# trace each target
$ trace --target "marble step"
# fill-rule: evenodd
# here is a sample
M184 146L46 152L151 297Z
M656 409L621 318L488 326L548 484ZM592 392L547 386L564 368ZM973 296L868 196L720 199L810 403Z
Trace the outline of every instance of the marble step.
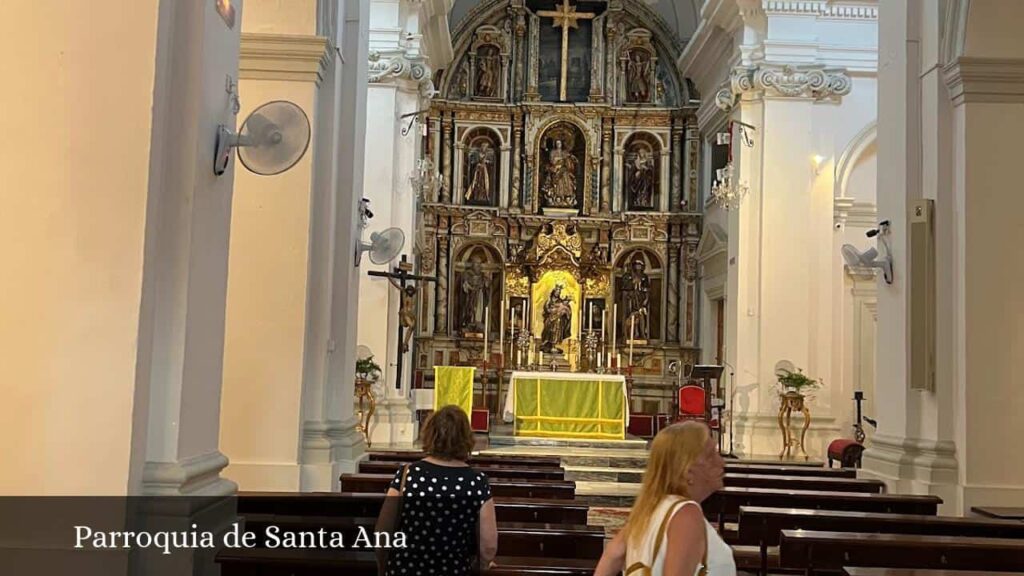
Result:
M594 466L576 466L563 464L566 480L583 481L595 481L629 483L641 483L644 470L640 468L610 467Z
M629 438L622 440L604 440L582 439L578 440L554 438L538 438L492 433L489 437L489 446L494 447L512 446L519 447L581 448L594 448L604 450L645 450L647 446L647 440Z
M585 502L590 506L605 507L617 507L628 508L632 506L639 491L640 483L625 483L598 481L576 481L576 499Z
M518 445L492 447L481 451L482 454L491 455L557 456L562 459L562 465L568 467L589 467L635 469L643 469L646 465L648 458L648 453L646 449L596 448L588 447L544 446L530 446Z

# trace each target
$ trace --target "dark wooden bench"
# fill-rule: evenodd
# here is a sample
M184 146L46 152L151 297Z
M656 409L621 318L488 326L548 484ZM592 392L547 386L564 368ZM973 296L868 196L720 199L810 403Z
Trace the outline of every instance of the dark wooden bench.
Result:
M725 486L803 490L815 490L845 492L883 493L886 487L883 481L872 479L838 478L741 474L737 474L727 471L724 480Z
M937 516L784 508L749 507L745 506L739 510L739 528L735 542L738 546L751 545L759 547L759 560L758 567L763 573L771 567L768 548L779 545L782 530L802 529L819 531L960 536L1000 538L1024 538L1024 523L943 516Z
M564 480L564 469L547 467L541 468L535 468L501 465L494 465L486 464L473 466L475 469L486 474L490 478L515 478L532 480L536 479L545 480ZM359 464L359 472L371 474L394 474L408 463L401 462L381 461L364 461Z
M599 559L603 551L605 533L603 528L578 525L508 522L499 522L499 555L553 558ZM327 533L341 533L347 546L355 542L361 526L369 534L373 534L377 517L340 517L317 515L306 516L273 514L245 514L245 529L258 535L258 546L267 548L268 540L263 537L269 527L276 526L281 534L285 533L316 532L322 529Z
M738 519L740 506L756 506L786 508L794 507L815 509L891 513L936 515L938 506L942 502L941 498L929 495L906 495L792 490L731 487L725 487L712 494L702 505L705 516L718 522L719 531L725 533L725 521Z
M515 455L475 455L470 457L467 463L471 465L493 464L534 467L561 467L561 459L557 457L550 457ZM368 455L370 461L410 462L423 459L427 455L420 451L412 451L408 452L372 452Z
M856 478L856 469L834 469L800 466L784 466L735 464L727 461L725 469L727 473L733 473L788 476L802 476L836 478Z
M289 515L320 515L376 517L385 499L384 493L300 493L278 492L243 492L238 495L238 510L241 515L259 513ZM574 500L556 500L495 497L496 515L499 522L533 522L584 525L588 522L588 505Z
M780 566L785 569L800 569L808 576L823 573L840 573L845 566L931 569L1010 571L1024 569L1024 540L1014 539L935 536L794 530L782 530L780 545Z
M848 567L843 569L844 576L992 576L991 571L968 571L913 569L871 568ZM1024 572L999 572L997 576L1024 576Z
M1002 507L980 506L971 507L972 512L978 515L991 518L1018 520L1024 520L1024 507Z
M377 576L377 564L374 552L359 550L323 550L243 548L221 550L215 558L221 567L221 576L340 576ZM535 575L542 576L589 576L593 574L597 561L560 558L499 557L495 558L498 567L482 572L489 576Z
M575 485L574 481L503 479L496 478L489 481L493 496L558 499L573 499L575 495ZM385 493L393 478L393 474L342 474L340 478L342 490L348 492L374 492Z

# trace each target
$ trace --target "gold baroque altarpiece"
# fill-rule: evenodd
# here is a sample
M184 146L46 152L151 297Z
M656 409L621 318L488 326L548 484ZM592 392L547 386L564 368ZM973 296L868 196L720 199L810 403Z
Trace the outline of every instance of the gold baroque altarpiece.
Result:
M624 310L649 306L645 338L635 346L633 411L664 411L671 400L665 367L672 359L693 365L699 359L696 243L704 226L697 191L700 155L695 113L697 96L673 66L684 45L641 0L574 1L558 0L505 0L481 2L453 30L455 57L448 69L438 72L440 91L431 102L422 149L438 170L443 185L419 198L417 245L419 273L437 276L438 282L422 290L415 348L416 370L428 376L433 365L482 364L511 368L512 319L539 340L556 332L564 345L551 346L560 369L579 366L567 350L578 351L582 328L597 325L606 337L601 349L608 355L614 323L620 350L626 343ZM572 312L563 329L545 325L544 314L561 301ZM623 277L633 280L635 285L649 291L642 300L623 286ZM489 350L483 351L480 307L484 307ZM567 11L589 16L560 22ZM492 388L489 403L498 408Z

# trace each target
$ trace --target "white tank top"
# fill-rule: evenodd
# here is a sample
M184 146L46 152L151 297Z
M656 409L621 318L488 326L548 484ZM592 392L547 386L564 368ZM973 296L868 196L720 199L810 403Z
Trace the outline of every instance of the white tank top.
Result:
M649 574L653 576L663 576L666 551L668 526L673 516L686 505L700 506L697 502L678 496L667 496L659 503L646 527L639 548L634 548L627 545L625 566L627 570L635 564L640 563L651 568L650 572L640 571L634 574L626 572L626 576L637 576L637 574ZM727 545L710 523L705 518L704 522L707 541L707 576L736 576L736 568L731 548ZM655 558L655 547L658 551ZM700 566L695 573L699 574ZM656 546L660 538L661 544ZM664 523L664 530L660 529Z

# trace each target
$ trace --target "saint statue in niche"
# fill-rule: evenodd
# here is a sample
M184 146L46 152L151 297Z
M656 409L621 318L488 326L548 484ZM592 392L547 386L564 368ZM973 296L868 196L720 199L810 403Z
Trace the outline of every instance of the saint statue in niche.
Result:
M478 147L471 148L468 154L468 163L470 179L464 194L464 198L467 203L489 205L493 202L492 180L491 176L496 154L487 140L480 140Z
M655 166L654 157L650 149L643 145L638 145L628 161L628 187L631 199L631 208L654 208L654 189L655 175L654 170Z
M649 294L650 290L650 282L645 270L646 266L642 258L636 257L622 276L622 295L625 325L622 327L628 339L647 340L649 336L650 312L649 308L650 302Z
M563 148L563 143L561 139L556 139L548 155L548 161L544 168L546 176L542 188L542 192L547 205L554 207L564 207L571 208L576 206L577 199L576 188L576 173L578 166L578 161L571 152Z
M651 68L651 64L650 55L642 50L633 50L629 54L626 64L626 70L627 88L629 101L636 102L649 102L651 92L650 88Z
M561 353L564 351L559 346L571 333L572 302L570 297L562 294L564 284L558 283L553 288L543 309L543 324L541 350L550 353Z
M491 98L497 97L498 88L499 66L499 57L495 48L491 46L484 46L477 52L477 63L475 95L480 97Z
M484 330L485 308L490 297L490 277L483 271L480 256L473 256L462 274L461 281L462 302L460 311L460 326L464 333L469 332L479 333Z

